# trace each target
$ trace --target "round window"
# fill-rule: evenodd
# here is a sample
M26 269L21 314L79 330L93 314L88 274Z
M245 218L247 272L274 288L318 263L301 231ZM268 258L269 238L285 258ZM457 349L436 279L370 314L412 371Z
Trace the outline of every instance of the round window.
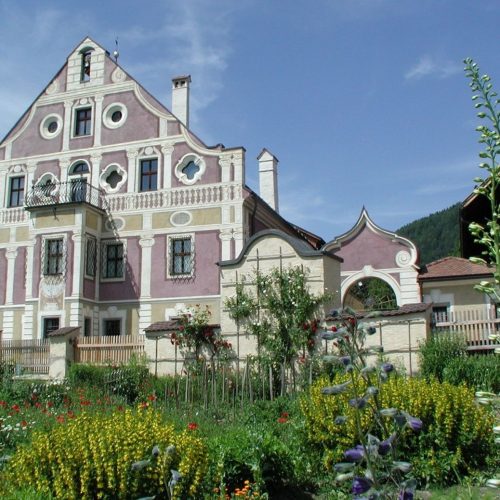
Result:
M40 124L40 133L44 139L51 139L57 136L61 132L62 128L62 119L59 115L55 114L50 114L43 119Z
M48 124L47 129L49 133L53 134L57 131L58 127L58 124L56 120L52 121Z
M119 110L117 110L113 112L111 116L111 121L115 123L120 122L122 118L123 115L121 111Z
M112 103L105 108L103 115L103 119L104 125L108 128L112 129L120 127L125 123L127 116L127 109L124 104L118 103Z

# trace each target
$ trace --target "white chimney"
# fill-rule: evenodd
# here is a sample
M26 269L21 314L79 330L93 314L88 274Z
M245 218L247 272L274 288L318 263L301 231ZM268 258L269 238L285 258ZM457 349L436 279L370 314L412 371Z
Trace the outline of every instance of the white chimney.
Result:
M174 77L172 80L172 113L187 127L189 127L189 90L191 79L190 75Z
M265 201L277 212L279 212L277 175L278 159L271 153L264 148L257 158L259 165L259 185L260 197Z

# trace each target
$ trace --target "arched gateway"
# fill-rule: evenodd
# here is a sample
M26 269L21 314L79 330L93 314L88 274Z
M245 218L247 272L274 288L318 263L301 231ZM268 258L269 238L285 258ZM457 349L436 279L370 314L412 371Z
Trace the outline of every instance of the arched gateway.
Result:
M378 308L391 308L395 300L397 306L421 302L421 297L417 278L419 269L417 264L418 254L416 247L411 241L396 234L378 227L370 218L367 211L363 208L357 222L349 231L325 244L323 248L344 259L341 268L341 299L343 305L357 305L363 309L370 308L370 303L375 300L362 286L376 288L377 284L373 279L381 280L385 285L380 286L386 299L385 305L380 303Z

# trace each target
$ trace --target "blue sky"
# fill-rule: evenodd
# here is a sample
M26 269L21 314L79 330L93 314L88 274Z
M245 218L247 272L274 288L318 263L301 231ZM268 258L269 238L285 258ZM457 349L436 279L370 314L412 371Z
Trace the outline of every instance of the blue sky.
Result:
M118 36L120 56L118 63L170 108L171 76L188 73L193 75L191 129L208 144L222 143L228 146L244 146L247 151L247 184L258 192L257 156L264 146L279 158L280 212L285 218L329 240L351 228L364 205L377 224L391 230L464 199L473 188L472 179L480 174L475 114L462 62L465 57L472 56L500 89L499 36L500 1L494 0L181 0L55 2L0 0L0 136L4 135L61 66L74 46L88 34L111 52Z

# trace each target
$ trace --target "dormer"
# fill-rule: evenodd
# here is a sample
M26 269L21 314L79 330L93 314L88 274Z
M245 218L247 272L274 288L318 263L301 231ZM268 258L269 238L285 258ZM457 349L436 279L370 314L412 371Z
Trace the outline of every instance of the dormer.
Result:
M90 86L102 85L104 82L104 68L106 51L91 39L86 37L76 48L68 58L67 73L67 90L78 90Z

